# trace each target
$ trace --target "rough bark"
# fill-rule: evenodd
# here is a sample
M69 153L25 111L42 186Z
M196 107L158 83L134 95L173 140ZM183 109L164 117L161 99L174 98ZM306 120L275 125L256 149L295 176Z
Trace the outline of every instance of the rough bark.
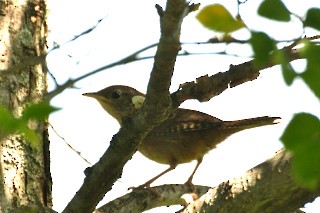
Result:
M26 104L32 102L39 102L47 91L47 87L46 72L43 64L33 66L21 67L14 69L9 68L46 53L46 36L47 32L46 19L46 0L31 0L19 1L9 0L0 2L0 71L0 104L5 106L11 110L15 117L20 117ZM16 208L26 208L26 206L39 206L52 207L51 188L51 179L49 163L49 143L46 122L29 122L29 126L37 132L42 140L40 144L36 147L31 147L30 145L21 134L8 135L0 144L0 211L5 212L11 211ZM10 73L5 71L10 69Z
M157 187L152 187L152 189L156 191L158 195L154 192L150 190L144 189L141 190L137 189L104 205L99 208L95 210L95 213L113 213L111 212L124 213L129 212L133 213L137 213L145 211L154 208L162 206L181 205L185 205L190 202L193 202L198 196L203 194L207 192L210 187L204 186L198 186L194 192L191 192L190 186L186 184L185 185L174 184L170 185L164 185Z
M295 181L292 175L291 169L292 155L283 149L274 156L274 157L251 169L241 176L237 177L211 189L197 201L185 209L184 213L205 212L268 212L284 212L293 212L304 205L305 203L313 201L320 193L320 188L312 191L305 188Z
M251 169L242 175L222 183L210 189L203 186L196 186L196 195L189 196L186 200L186 195L191 191L186 185L164 185L151 188L159 192L160 196L155 196L155 194L148 190L135 190L104 205L95 211L98 212L141 212L156 207L174 205L183 205L190 203L182 212L187 213L210 212L271 212L293 212L308 202L312 201L320 195L320 189L312 191L303 187L292 177L291 167L292 155L284 150L281 150L272 158ZM196 197L200 198L193 201Z

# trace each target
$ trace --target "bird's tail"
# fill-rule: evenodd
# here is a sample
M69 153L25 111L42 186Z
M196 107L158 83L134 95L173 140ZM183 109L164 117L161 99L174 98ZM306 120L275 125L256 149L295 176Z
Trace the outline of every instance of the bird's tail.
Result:
M226 121L226 124L227 128L235 128L241 131L241 130L263 126L267 125L271 125L279 123L279 122L276 121L282 118L278 117L273 117L266 116L262 117L259 117L246 119L234 121Z

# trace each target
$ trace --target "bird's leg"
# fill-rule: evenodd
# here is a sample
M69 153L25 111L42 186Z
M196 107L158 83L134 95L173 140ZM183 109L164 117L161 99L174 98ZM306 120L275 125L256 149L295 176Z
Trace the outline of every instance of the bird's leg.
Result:
M156 190L152 189L151 190L150 184L154 182L156 180L163 175L176 168L177 164L171 164L170 167L156 176L149 180L145 183L137 187L131 187L128 189L133 189L146 188L153 192L159 197L160 197L160 195Z
M156 180L163 175L176 168L176 164L172 165L170 165L170 167L156 176L149 180L145 183L137 187L138 188L149 188L151 183L152 183Z
M195 191L195 187L193 183L192 182L193 177L199 166L202 162L202 159L204 158L199 158L198 160L197 158L197 163L192 173L185 184L189 185L192 191Z

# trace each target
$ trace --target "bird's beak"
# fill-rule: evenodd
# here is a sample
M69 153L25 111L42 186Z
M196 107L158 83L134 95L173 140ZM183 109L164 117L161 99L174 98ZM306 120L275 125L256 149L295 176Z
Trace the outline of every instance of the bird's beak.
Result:
M99 95L97 93L93 92L94 93L87 93L81 94L84 96L95 98L97 98Z
M108 100L107 100L102 96L98 93L97 92L94 92L90 93L85 93L81 95L89 97L96 99L94 100L97 100L103 107L107 101L108 103Z

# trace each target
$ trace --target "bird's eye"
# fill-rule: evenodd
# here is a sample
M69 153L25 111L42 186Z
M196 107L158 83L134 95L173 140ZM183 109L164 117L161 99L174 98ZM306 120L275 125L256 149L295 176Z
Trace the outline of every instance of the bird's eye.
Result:
M116 100L117 99L119 99L121 95L121 91L117 90L115 92L114 90L111 94L111 97Z

